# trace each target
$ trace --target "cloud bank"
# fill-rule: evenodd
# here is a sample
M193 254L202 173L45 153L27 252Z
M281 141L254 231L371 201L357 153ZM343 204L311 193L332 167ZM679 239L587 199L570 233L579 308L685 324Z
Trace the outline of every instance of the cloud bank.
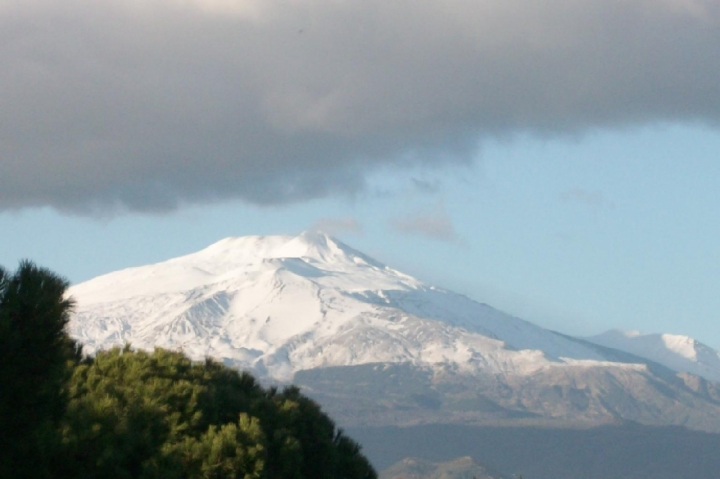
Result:
M0 0L0 210L47 205L66 211L163 211L185 204L238 198L254 204L278 204L363 190L367 173L384 164L437 166L470 162L482 138L520 133L561 134L666 121L718 123L720 115L720 3L715 0L445 0L101 0Z

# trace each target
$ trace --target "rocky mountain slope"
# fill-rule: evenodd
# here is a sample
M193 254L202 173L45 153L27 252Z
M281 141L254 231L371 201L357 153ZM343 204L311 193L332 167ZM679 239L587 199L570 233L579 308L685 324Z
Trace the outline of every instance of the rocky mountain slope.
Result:
M597 424L630 419L651 424L681 424L720 431L720 394L714 384L691 375L681 376L655 363L614 349L549 331L457 294L427 284L384 265L324 234L307 232L295 237L285 236L227 238L199 252L152 265L118 271L72 287L69 292L79 305L70 325L71 335L83 342L86 352L128 343L137 348L163 347L182 350L194 358L214 357L230 365L250 370L267 380L299 383L347 424L365 424L369 421L393 421L403 424L432 421L510 421Z
M516 479L521 476L526 479L675 479L714 478L718 476L718 452L720 448L720 434L710 434L681 427L662 427L633 424L585 428L515 427L478 426L450 424L429 424L407 427L348 428L347 432L364 445L363 452L383 473L397 471L412 472L412 462L407 469L402 467L403 460L408 457L423 458L418 464L455 466L444 471L461 472L461 463L455 461L460 456L471 456L477 463Z
M509 479L509 476L503 475L477 462L472 457L467 456L440 463L436 463L416 458L406 458L380 473L380 479Z

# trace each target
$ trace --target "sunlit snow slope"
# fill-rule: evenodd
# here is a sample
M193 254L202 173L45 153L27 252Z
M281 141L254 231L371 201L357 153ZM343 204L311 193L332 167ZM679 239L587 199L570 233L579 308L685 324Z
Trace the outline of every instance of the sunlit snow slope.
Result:
M682 372L688 372L716 382L720 382L720 352L694 339L687 336L668 334L642 334L637 331L612 330L586 339L597 344L627 352L659 363L675 371Z
M71 335L84 343L86 353L127 343L139 348L163 347L182 350L197 359L209 356L274 379L289 380L296 371L318 367L354 365L378 362L408 362L419 365L449 365L457 370L528 374L543 369L578 364L595 364L606 359L592 346L538 327L456 294L427 284L381 264L324 234L307 232L297 236L255 236L224 239L199 252L152 265L118 271L72 287L69 292L77 302L77 311L70 324Z

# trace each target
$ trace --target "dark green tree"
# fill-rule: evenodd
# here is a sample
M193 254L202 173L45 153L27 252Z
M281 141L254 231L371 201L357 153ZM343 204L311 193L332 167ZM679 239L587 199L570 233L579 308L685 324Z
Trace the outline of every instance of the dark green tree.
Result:
M265 459L265 440L258 420L242 413L237 424L227 424L220 427L212 426L199 438L188 437L180 443L170 446L169 451L171 455L175 456L182 465L186 476L199 479L223 479L227 478L258 479L265 477L264 473Z
M360 446L342 433L316 403L293 387L282 390L262 388L250 374L238 372L214 361L194 362L181 353L158 349L151 353L118 348L98 353L94 358L81 358L80 348L65 332L73 302L65 296L68 284L64 279L29 262L22 262L14 274L0 268L0 478L43 479L59 478L178 479L376 479L376 473L360 451Z
M65 296L68 285L67 281L46 269L37 267L32 262L22 261L14 274L0 268L0 477L48 477L53 468L53 458L57 455L59 444L57 430L67 405L66 384L73 364L80 359L80 349L64 332L73 303Z
M98 353L94 359L76 367L70 386L71 399L63 433L66 449L62 477L103 478L264 479L320 479L325 478L374 479L376 474L356 443L343 434L317 404L292 387L279 392L275 389L265 390L248 374L233 370L213 361L193 362L181 353L158 349L153 352L133 351L127 347Z

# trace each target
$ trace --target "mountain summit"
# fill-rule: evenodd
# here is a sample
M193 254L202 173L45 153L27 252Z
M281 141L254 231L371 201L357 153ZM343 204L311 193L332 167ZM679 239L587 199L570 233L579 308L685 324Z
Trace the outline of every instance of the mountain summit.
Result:
M720 431L720 392L717 385L691 375L682 376L654 362L620 350L553 332L395 270L322 233L306 232L296 236L257 236L226 238L198 252L151 265L117 271L69 288L78 306L69 326L71 335L83 344L86 353L129 343L134 347L180 349L196 360L211 357L238 368L246 369L267 380L300 383L345 424L373 421L384 424L442 421L563 421L598 424L628 419L652 424L681 424Z
M716 382L720 382L720 353L709 346L687 336L672 334L643 334L638 331L611 330L604 333L587 338L591 342L630 353L656 362L678 372L688 372Z
M86 352L126 343L142 348L163 347L181 349L194 358L210 356L277 380L291 380L295 371L330 366L343 366L381 362L449 365L462 370L484 369L496 373L529 373L540 368L572 364L574 360L606 361L597 350L446 290L432 286L381 264L324 233L306 232L296 236L255 236L224 239L199 252L153 265L118 271L70 288L79 308L71 324L71 333L85 344Z

